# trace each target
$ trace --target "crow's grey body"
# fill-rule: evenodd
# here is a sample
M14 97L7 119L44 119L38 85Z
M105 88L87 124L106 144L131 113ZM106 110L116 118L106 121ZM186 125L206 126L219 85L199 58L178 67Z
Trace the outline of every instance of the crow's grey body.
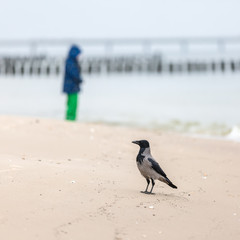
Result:
M154 180L158 179L159 180L167 184L171 187L173 188L177 188L167 177L167 176L161 168L159 164L155 161L151 154L150 149L149 143L145 140L140 140L142 141L133 141L133 143L139 144L140 148L140 149L136 159L138 168L143 177L145 177L147 181L147 187L144 193L152 193L153 188L155 184ZM150 178L152 182L152 187L150 192L147 191L150 182Z
M140 151L137 157L137 165L140 172L145 178L151 179L151 178L155 180L156 179L163 179L163 181L165 176L166 178L166 175L162 170L159 165L153 158L150 153L150 149L149 148L145 148L143 152Z

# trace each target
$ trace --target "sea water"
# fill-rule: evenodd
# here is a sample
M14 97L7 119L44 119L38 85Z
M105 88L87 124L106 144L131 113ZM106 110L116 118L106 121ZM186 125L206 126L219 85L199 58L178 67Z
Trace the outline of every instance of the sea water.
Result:
M85 122L103 122L117 124L131 125L149 128L198 134L208 134L218 136L228 136L231 138L240 138L239 130L240 124L240 75L236 74L202 75L151 75L147 74L131 75L121 74L123 75L88 75L84 76L84 81L79 99L78 120ZM19 115L52 118L64 119L65 113L66 96L62 92L62 77L53 78L13 77L2 77L0 79L0 115Z

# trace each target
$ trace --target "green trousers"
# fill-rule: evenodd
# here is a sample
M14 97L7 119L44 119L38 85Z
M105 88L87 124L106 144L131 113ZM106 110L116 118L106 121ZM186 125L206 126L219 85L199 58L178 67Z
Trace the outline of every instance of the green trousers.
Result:
M78 93L74 93L72 94L68 94L67 99L67 103L66 116L66 120L68 120L75 121L77 116L77 112L78 98Z

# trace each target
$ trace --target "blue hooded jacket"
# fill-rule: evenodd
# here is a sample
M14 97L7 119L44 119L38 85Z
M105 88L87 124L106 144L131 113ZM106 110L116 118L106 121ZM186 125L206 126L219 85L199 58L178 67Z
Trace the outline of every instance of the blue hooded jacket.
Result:
M79 48L75 45L73 45L70 50L69 53L69 54L66 60L65 71L64 81L63 92L68 94L77 93L80 91L80 84L82 83L82 79L80 73L80 67L78 64L77 60L77 56L81 53L81 49Z

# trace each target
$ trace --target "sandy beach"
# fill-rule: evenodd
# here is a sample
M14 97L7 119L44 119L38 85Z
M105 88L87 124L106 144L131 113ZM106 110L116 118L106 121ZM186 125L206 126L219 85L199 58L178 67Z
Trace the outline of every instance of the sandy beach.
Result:
M240 143L213 139L196 138L177 134L111 125L76 123L54 120L34 118L0 116L0 194L1 198L0 211L0 233L1 239L14 240L31 240L35 239L56 240L102 239L107 240L172 239L194 239L198 240L207 239L227 239L236 240L240 238ZM153 195L146 195L139 192L146 188L146 181L140 174L136 165L136 156L139 148L130 141L148 139L152 148L152 153L168 176L179 189L173 189L158 181L155 186Z

